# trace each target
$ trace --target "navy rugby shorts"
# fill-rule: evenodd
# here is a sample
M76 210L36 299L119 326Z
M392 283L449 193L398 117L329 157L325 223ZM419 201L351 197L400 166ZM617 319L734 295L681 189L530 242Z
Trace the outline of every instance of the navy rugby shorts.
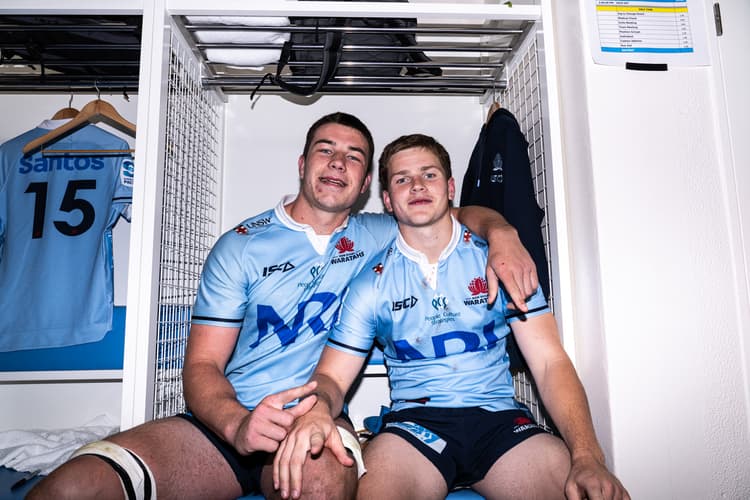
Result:
M383 426L379 431L393 433L406 440L436 466L444 478L449 490L455 487L469 486L481 480L500 457L516 445L534 435L547 432L537 424L529 411L524 409L517 410L491 411L480 408L452 408L418 407L388 413L383 416Z

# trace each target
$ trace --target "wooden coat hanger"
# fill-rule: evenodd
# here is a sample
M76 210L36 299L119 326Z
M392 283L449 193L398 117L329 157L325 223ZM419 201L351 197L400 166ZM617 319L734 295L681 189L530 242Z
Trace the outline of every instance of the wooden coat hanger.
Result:
M80 113L78 109L71 107L66 107L59 110L52 116L52 120L66 119L73 118Z
M500 103L499 94L494 82L493 84L492 93L493 101L489 108L488 113L486 117L485 123L489 123L492 116L496 111L502 107Z
M98 97L84 106L70 121L27 143L23 148L23 153L27 154L46 144L51 143L71 132L90 123L97 123L102 121L115 128L134 137L136 133L136 126L121 116L112 105L102 100ZM46 150L46 153L132 153L132 150Z
M492 116L497 110L501 108L500 102L494 101L491 105L488 112L485 123L489 123L490 120Z
M57 111L52 117L53 120L66 119L74 118L79 112L78 108L73 108L72 105L73 95L71 91L68 106Z

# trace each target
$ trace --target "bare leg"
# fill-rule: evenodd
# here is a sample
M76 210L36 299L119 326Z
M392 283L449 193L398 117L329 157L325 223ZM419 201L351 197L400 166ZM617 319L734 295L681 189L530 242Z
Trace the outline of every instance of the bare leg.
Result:
M447 486L441 474L435 466L415 448L399 436L387 432L375 437L365 449L364 458L368 471L360 480L357 499L363 500L402 499L406 500L429 499L444 499L447 494Z
M560 439L548 434L537 434L515 446L496 461L483 479L473 485L473 489L488 499L497 500L561 499L565 498L564 487L570 468L570 457L566 446Z
M219 452L197 428L181 418L174 417L152 421L112 436L106 439L135 452L150 467L156 482L156 491L159 499L234 499L241 495L241 489L232 470ZM118 475L106 462L94 456L80 456L64 464L37 484L28 495L26 499L113 499L124 498Z

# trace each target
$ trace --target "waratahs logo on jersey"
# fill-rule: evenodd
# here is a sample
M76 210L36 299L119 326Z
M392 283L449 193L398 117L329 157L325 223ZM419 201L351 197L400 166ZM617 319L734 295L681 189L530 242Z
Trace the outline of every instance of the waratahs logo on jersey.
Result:
M364 251L355 251L355 242L344 236L339 239L335 246L340 256L335 257L331 260L331 264L337 264L352 261L364 257Z
M383 266L382 263L379 263L372 267L372 269L375 273L379 275L382 274L383 270Z
M334 245L340 254L350 252L354 250L354 242L349 239L345 237L343 237Z
M468 285L468 289L471 293L471 297L464 299L464 304L468 306L475 305L486 304L488 300L488 285L486 279L481 277L473 278Z

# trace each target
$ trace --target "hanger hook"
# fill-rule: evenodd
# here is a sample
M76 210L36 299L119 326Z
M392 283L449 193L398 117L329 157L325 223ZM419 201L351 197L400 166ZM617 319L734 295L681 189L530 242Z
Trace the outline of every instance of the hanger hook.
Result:
M72 107L72 103L74 95L73 94L72 90L71 88L70 94L68 106L68 108L70 108Z
M95 79L94 86L97 93L97 100L101 99L100 98L100 90L98 86L97 82Z

